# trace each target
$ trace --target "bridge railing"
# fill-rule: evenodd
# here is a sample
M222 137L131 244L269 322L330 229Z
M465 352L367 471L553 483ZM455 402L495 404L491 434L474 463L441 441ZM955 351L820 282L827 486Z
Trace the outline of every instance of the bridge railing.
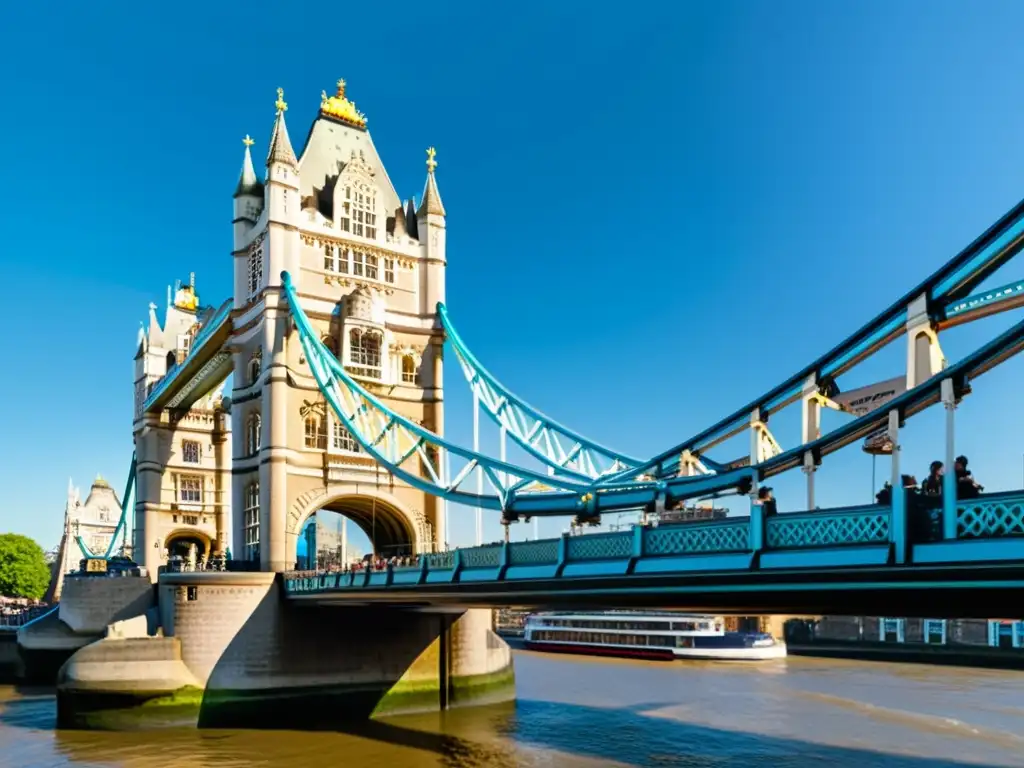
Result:
M289 592L314 592L336 589L574 577L736 571L776 568L874 566L945 562L1024 559L1024 491L988 494L951 505L957 522L955 538L944 537L946 512L940 500L896 494L892 506L869 505L765 516L762 507L754 507L751 515L704 522L639 526L623 531L481 546L423 555L411 565L337 573L287 574L284 582Z

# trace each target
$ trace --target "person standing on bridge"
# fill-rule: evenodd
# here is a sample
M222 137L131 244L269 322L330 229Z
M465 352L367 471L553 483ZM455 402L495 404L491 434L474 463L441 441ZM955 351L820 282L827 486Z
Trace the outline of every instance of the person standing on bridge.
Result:
M954 466L956 477L957 497L960 499L973 499L978 497L985 488L977 483L968 469L968 460L966 456L962 455L956 458Z
M943 487L944 463L940 461L933 461L930 466L929 472L928 476L922 485L922 495L930 497L939 497L942 495Z
M777 515L778 513L776 500L773 495L773 488L765 486L758 489L758 503L764 507L765 515L770 516Z

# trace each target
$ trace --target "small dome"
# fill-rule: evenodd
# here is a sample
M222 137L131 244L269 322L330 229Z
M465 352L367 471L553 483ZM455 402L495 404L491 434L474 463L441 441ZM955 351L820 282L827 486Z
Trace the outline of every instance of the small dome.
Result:
M373 302L372 296L367 288L360 286L347 297L345 302L348 317L370 321L372 312Z

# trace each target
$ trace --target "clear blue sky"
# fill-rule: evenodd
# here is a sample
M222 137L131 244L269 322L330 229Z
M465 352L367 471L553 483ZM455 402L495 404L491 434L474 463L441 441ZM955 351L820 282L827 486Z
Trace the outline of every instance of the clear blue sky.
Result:
M964 246L1024 194L1023 5L1012 2L726 2L607 5L564 0L557 3L518 3L510 14L476 3L319 4L314 8L263 3L83 4L16 3L5 9L3 159L0 195L7 329L0 389L1 530L20 530L51 546L58 537L67 478L85 487L98 472L121 485L131 454L132 360L138 327L150 301L163 302L167 284L195 271L204 301L217 304L230 290L231 204L246 132L266 151L276 87L285 87L292 140L302 142L323 90L345 76L400 195L422 192L425 146L438 147L438 178L449 217L448 303L466 340L499 378L559 419L630 454L647 455L668 447L770 387L844 336ZM982 379L960 412L960 446L988 488L1020 487L1024 447L1019 360ZM871 462L855 447L821 467L818 498L823 506L867 500ZM907 431L905 458L919 477L941 449L941 413L916 419ZM468 444L471 401L455 365L448 365L448 435ZM1002 316L951 334L943 345L951 359L960 358L1010 321ZM902 372L901 347L848 381L859 385ZM775 482L782 510L800 508L801 479ZM454 542L469 542L473 523L453 510ZM792 445L800 419L775 422L781 443ZM993 283L1021 277L1012 268Z

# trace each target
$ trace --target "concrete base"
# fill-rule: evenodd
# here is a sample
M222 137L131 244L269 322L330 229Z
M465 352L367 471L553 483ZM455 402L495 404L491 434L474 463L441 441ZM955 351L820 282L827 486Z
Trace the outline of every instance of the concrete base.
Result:
M57 680L57 698L58 728L120 729L158 724L183 723L194 724L202 697L202 686L182 662L180 643L176 638L147 637L123 639L104 639L80 649L60 669Z
M57 678L58 672L65 662L79 649L99 639L100 634L77 634L59 619L59 612L55 610L27 624L19 629L17 635L18 652L23 666L23 682L33 685L53 685Z

